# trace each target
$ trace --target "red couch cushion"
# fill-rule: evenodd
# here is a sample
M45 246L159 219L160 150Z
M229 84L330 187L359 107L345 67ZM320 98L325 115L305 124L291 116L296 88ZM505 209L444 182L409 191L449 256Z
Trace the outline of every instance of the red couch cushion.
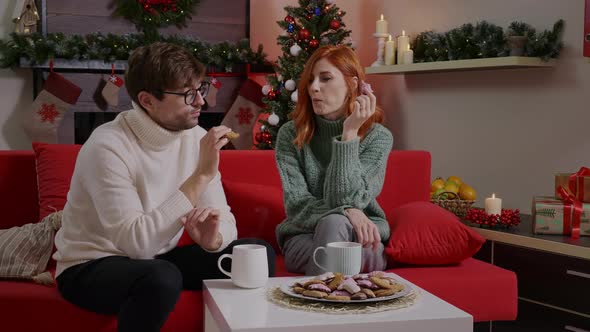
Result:
M77 156L82 145L47 144L45 143L33 143L33 147L36 157L36 165L38 182L39 202L39 218L42 219L50 213L63 209L67 200L67 195L74 170Z
M517 282L515 273L475 259L469 258L457 265L442 267L404 267L389 270L419 286L438 297L469 313L474 317L474 321L512 320L516 319L517 311Z
M31 151L0 151L0 211L2 211L2 218L0 218L0 229L5 229L39 221L39 210L37 189L37 180L35 167L34 156Z
M393 151L388 158L386 174L381 194L376 198L388 217L397 207L410 202L419 201L429 201L431 157L428 151ZM219 169L222 175L222 180L229 180L239 182L281 187L281 182L275 160L274 151L270 150L224 150L221 152Z
M3 316L11 319L2 319L1 331L45 331L78 332L82 331L97 332L111 332L116 331L116 317L96 314L77 307L64 300L59 293L56 287L49 287L27 282L4 281L0 283L0 311ZM168 318L162 330L168 332L188 331L199 332L203 330L202 312L203 313L202 291L183 291L175 308Z
M438 267L404 267L389 270L412 282L448 302L473 315L475 321L504 320L512 320L516 318L517 302L516 275L510 271L470 258L456 266ZM2 321L2 330L11 331L53 331L47 326L56 327L62 332L76 332L80 331L97 332L109 332L116 331L116 317L97 314L78 308L62 299L55 287L49 287L27 282L3 281L0 284L0 312L6 317L12 317ZM202 292L183 291L177 304L163 328L164 332L190 331L197 332L202 331L202 315L203 311ZM276 256L277 276L295 276L285 270L283 256ZM36 319L29 319L33 314Z
M276 225L286 218L283 203L283 193L280 187L253 184L224 180L223 185L228 204L231 208L236 220L239 238L247 238L252 237L264 239L270 243L278 254L280 252L275 234Z
M429 202L413 202L404 205L395 210L390 217L391 236L386 251L387 255L395 262L418 265L444 265L458 263L474 255L481 247L485 240L484 238L460 222L454 214L440 207Z

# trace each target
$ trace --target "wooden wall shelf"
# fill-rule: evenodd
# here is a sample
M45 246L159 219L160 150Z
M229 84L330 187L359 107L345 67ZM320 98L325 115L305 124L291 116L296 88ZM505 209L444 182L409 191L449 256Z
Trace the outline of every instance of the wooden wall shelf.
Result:
M433 62L417 63L402 65L388 65L372 67L365 67L366 74L413 74L439 72L460 71L486 70L499 69L534 68L550 67L554 66L556 61L552 59L548 61L543 61L542 59L534 57L524 57L511 56L504 57L477 59L460 60Z

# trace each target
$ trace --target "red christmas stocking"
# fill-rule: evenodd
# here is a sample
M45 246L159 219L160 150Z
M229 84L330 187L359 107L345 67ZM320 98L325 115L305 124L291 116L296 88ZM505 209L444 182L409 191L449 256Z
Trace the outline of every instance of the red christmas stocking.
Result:
M212 77L210 81L211 86L210 87L209 91L205 99L206 100L209 107L215 107L216 105L216 96L218 91L221 87L221 82L214 77Z
M65 114L71 106L76 103L81 93L82 89L60 75L51 71L43 86L43 90L37 96L32 105L32 111L28 112L23 120L23 127L33 142L57 143L57 130Z
M102 92L105 87L107 83L107 81L102 77L98 80L98 84L93 94L93 99L95 102L98 108L104 111L108 110L108 104L104 97L103 98Z
M119 96L118 96L120 88L124 83L122 79L117 76L113 74L109 78L106 83L102 91L102 96L110 106L118 106L118 100Z
M235 132L239 133L241 136L230 141L237 150L252 149L252 131L259 113L264 106L262 99L263 96L261 91L262 87L253 80L248 79L242 86L238 96L233 104L225 116L221 124L230 128Z

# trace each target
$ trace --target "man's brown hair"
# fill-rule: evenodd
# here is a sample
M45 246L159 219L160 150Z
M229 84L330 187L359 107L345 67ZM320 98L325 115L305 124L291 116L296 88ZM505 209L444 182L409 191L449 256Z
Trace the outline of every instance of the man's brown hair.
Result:
M162 91L178 89L185 87L193 86L197 80L202 79L205 73L205 68L188 50L181 46L175 44L159 42L156 42L149 45L136 48L129 57L128 63L128 67L125 74L125 85L129 95L134 102L139 105L138 95L141 91L145 91L151 94L160 100L164 97Z

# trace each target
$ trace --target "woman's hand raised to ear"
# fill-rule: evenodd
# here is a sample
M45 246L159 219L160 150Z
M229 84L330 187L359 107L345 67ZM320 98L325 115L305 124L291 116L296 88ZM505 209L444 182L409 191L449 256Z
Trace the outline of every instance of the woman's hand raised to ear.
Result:
M357 138L359 129L376 111L376 98L372 91L364 90L365 93L357 97L354 103L354 111L344 120L343 128L342 141L348 141Z

